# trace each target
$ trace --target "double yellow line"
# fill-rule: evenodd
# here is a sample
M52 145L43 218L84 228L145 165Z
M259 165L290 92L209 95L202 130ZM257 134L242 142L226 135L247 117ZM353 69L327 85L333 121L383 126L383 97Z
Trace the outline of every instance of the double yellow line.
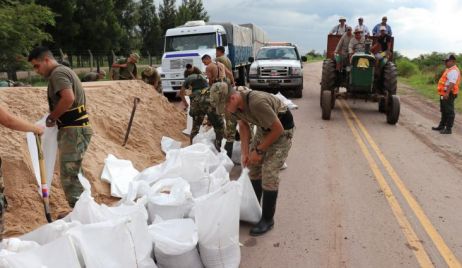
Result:
M412 195L396 172L359 119L345 101L341 100L339 105L346 120L348 125L351 130L367 161L376 178L379 185L385 196L400 227L416 257L421 267L434 267L434 266L423 245L406 216L402 208L391 189L367 145L367 143L377 156L383 166L401 194L404 198L409 206L416 216L423 228L431 239L448 266L449 267L462 267L462 265L440 235L426 215L422 208Z

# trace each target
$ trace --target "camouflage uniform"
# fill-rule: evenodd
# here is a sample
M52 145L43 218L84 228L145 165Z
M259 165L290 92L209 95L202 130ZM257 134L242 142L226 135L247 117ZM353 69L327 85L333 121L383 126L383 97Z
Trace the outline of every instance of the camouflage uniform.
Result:
M78 179L78 173L81 172L81 168L83 157L87 149L91 139L92 133L92 129L89 127L70 127L66 128L61 128L58 133L58 142L60 166L60 172L61 182L68 201L72 208L75 204L83 190L82 186Z
M279 172L285 161L288 156L289 151L292 145L292 140L294 132L293 128L288 130L284 130L283 134L270 146L263 156L262 161L256 165L249 165L249 177L253 180L262 180L262 189L270 191L277 191L279 186ZM262 128L258 127L254 138L251 145L252 151L256 146L266 133Z
M7 205L6 198L4 194L4 183L2 169L2 161L0 157L0 241L2 241L4 228L4 215L6 211Z

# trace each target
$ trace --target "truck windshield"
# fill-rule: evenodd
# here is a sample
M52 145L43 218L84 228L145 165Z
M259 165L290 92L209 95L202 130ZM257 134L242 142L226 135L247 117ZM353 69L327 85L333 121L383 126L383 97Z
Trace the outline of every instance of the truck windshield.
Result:
M166 52L181 51L189 50L208 49L212 49L216 47L216 33L207 33L203 34L186 35L180 36L166 36Z
M260 49L257 55L257 60L274 59L285 59L298 60L298 55L294 48L292 47L275 47L273 48L264 48Z

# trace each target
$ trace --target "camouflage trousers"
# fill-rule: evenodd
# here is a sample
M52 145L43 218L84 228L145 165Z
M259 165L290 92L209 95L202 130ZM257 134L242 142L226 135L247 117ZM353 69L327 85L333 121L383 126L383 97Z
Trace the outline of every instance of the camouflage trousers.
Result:
M78 179L78 174L81 170L82 161L91 139L93 133L91 127L69 127L67 128L61 128L58 133L58 143L61 181L68 203L73 208L83 190L82 186Z
M237 131L237 122L236 118L231 115L227 113L226 112L224 117L226 122L226 124L224 134L224 138L225 138L227 142L234 142L235 140L236 135Z
M202 94L198 92L193 93L190 97L190 115L193 119L193 124L191 134L190 133L191 141L199 132L200 127L204 120L206 114L209 122L214 128L216 135L216 140L220 145L223 138L224 130L224 124L222 116L218 115L214 107L210 103L209 95L208 90L206 94Z
M260 163L256 165L249 165L249 177L253 180L262 180L262 188L267 191L278 191L280 179L279 174L280 170L284 163L287 157L292 144L292 140L294 132L294 128L289 130L285 130L281 135L267 150L264 154ZM266 134L259 126L256 133L256 134L252 141L251 148L255 148Z
M2 168L2 161L0 157L0 241L2 241L4 228L4 219L7 206L6 198L4 194L4 182Z

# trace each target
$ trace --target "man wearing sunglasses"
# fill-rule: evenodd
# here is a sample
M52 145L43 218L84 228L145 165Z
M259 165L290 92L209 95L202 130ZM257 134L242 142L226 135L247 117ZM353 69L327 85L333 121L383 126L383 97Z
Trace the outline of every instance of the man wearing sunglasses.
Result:
M89 117L86 110L86 100L85 93L79 78L74 71L67 67L58 63L49 49L45 47L37 47L30 52L28 60L33 65L35 72L49 80L47 94L50 113L46 120L46 126L51 127L58 126L58 144L60 167L60 177L63 188L70 206L73 208L83 190L77 176L81 169L83 157L88 147L93 132L90 126Z

